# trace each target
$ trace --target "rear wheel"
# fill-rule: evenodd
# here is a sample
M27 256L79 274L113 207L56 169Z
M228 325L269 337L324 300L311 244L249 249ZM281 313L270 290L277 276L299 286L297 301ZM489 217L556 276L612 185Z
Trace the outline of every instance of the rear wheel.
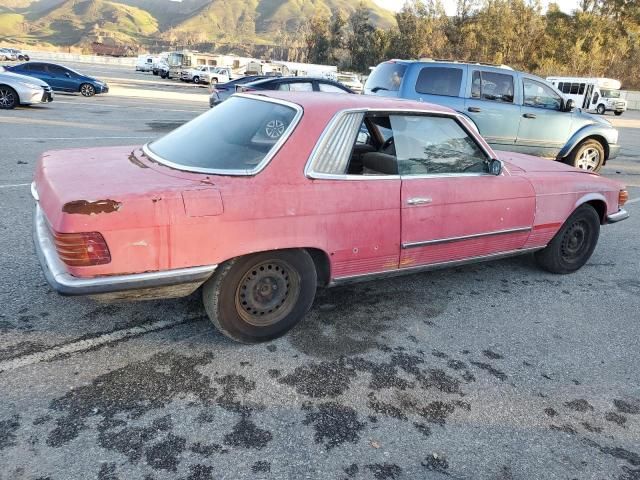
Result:
M603 115L605 114L606 110L605 106L603 104L599 104L596 109L598 114Z
M89 83L85 83L80 86L80 92L83 96L88 97L94 96L95 94L95 87Z
M216 273L203 287L203 302L208 315L214 325L225 335L239 342L246 343L258 343L274 339L284 334L301 320L311 307L316 292L317 278L314 264L310 255L305 250L282 250L251 255L234 259L221 265Z
M566 274L574 272L583 266L591 256L596 246L599 237L600 227L600 219L595 209L591 206L586 204L577 208L566 221L548 245L543 250L536 252L535 257L538 264L549 272L560 274Z
M19 99L18 95L14 89L10 87L4 85L0 85L0 109L13 109L19 105Z
M577 168L595 172L599 171L604 163L605 157L605 153L603 145L595 139L588 139L576 146L567 159L567 163Z

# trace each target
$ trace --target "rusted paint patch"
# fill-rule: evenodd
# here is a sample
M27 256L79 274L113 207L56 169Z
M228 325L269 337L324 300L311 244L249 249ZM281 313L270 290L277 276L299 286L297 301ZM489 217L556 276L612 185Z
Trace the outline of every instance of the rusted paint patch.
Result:
M149 168L149 167L140 161L135 155L134 151L132 151L128 158L129 161L136 166L142 168Z
M65 213L87 215L93 215L103 213L111 213L119 211L121 208L122 204L113 200L108 199L104 200L92 201L83 200L79 200L68 202L62 206L62 211Z

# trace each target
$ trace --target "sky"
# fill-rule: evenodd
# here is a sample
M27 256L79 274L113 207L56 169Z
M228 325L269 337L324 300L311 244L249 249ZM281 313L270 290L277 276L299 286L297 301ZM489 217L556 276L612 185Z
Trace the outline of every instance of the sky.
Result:
M374 2L381 6L390 10L397 11L405 4L405 0L374 0ZM556 0L552 3L557 3L562 11L566 13L570 13L577 8L578 0ZM448 15L454 15L456 2L455 0L441 0ZM548 0L542 0L543 7L552 2Z

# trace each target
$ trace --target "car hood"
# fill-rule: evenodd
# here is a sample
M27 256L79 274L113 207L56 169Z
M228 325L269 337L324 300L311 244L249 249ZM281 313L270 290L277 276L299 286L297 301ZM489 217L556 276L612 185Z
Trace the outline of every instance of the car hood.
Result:
M37 78L25 75L14 73L6 70L0 73L0 79L7 79L7 81L13 80L25 83L29 83L37 85L44 87L48 87L47 83Z
M516 171L531 172L555 172L559 173L563 172L572 173L592 173L585 170L578 169L561 162L520 153L503 151L495 151L499 159L506 163L508 169L512 172Z

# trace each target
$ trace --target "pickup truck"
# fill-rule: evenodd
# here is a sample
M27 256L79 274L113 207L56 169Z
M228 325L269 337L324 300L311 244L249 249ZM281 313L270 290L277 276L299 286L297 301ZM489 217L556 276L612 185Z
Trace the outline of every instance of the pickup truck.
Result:
M195 68L181 71L181 78L182 81L198 83L207 83L211 84L224 83L230 81L233 77L231 69L227 67L219 67L202 65Z

